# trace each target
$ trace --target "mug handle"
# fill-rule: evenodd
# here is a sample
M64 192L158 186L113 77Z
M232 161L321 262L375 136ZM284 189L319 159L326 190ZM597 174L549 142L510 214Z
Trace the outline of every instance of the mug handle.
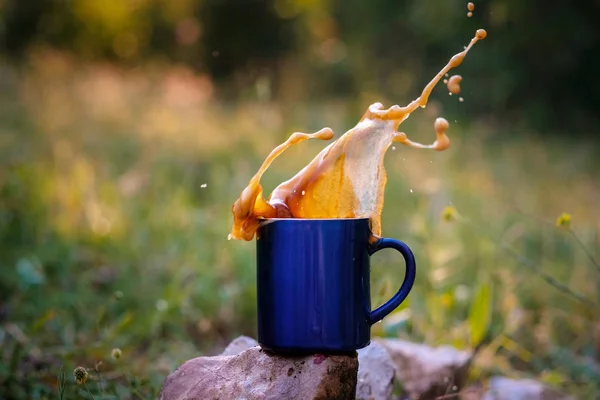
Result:
M369 248L369 256L370 256L380 250L387 248L392 248L400 252L404 258L406 265L406 272L404 280L400 288L392 298L376 309L369 313L368 319L371 325L381 320L399 306L406 298L411 290L415 280L416 272L416 265L414 255L408 246L404 242L389 238L381 238L374 246Z

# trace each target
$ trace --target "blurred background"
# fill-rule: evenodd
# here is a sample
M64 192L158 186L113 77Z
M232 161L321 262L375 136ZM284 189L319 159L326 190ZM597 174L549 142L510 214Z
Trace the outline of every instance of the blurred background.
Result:
M399 147L389 149L385 160L388 176L383 221L383 235L406 241L415 251L419 273L409 299L392 315L373 327L373 334L477 350L469 382L484 385L489 376L533 377L577 398L597 398L600 392L600 186L599 129L600 81L594 76L600 61L599 3L505 0L475 1L474 15L468 19L466 1L348 0L0 0L0 347L0 399L58 398L61 370L66 376L65 398L155 398L165 376L189 357L217 353L237 334L256 335L254 242L226 241L232 223L231 206L270 150L295 131L312 132L329 125L338 137L357 122L370 103L407 105L456 52L461 51L479 28L486 28L489 37L475 46L455 73L462 75L462 103L441 84L434 90L428 107L417 111L401 127L412 139L427 143L434 141L433 122L440 115L450 121L451 149L440 153ZM308 163L326 144L307 142L293 148L275 162L263 180L266 193ZM404 274L394 253L385 251L374 255L372 277L373 304L380 304L395 291ZM73 382L73 369L79 365L89 369L88 389Z

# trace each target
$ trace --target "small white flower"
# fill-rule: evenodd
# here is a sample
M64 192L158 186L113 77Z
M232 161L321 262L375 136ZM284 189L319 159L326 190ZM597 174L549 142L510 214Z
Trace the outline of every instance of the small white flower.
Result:
M163 312L167 310L168 308L168 303L167 301L163 299L159 299L156 303L156 308L159 312Z

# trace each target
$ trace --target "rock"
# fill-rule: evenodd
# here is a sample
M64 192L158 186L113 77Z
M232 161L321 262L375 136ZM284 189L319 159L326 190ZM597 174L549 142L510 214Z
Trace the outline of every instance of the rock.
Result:
M228 356L232 355L236 355L247 349L258 346L259 345L257 341L247 336L240 336L232 341L224 350L221 354L222 355Z
M482 398L482 400L566 400L571 398L561 394L537 381L529 379L514 379L497 376L490 379L489 384L489 388Z
M363 400L386 400L391 399L395 374L395 365L386 349L380 343L374 342L367 347L358 350L358 361L359 365L358 374L358 379L356 393L356 399Z
M185 400L244 399L248 400L269 399L330 399L349 400L355 398L356 392L358 365L358 354L329 356L323 355L315 355L304 357L283 357L267 353L259 347L252 347L236 355L223 355L212 357L200 357L187 361L166 378L159 396L159 400Z
M396 377L409 397L422 400L431 399L458 392L466 382L466 376L472 355L471 351L460 351L451 346L430 347L426 345L413 343L398 339L376 339L389 353L396 367Z

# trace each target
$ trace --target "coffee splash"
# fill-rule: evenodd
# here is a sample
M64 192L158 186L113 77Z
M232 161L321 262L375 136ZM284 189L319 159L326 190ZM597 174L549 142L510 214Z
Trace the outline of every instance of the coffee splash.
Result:
M381 220L387 176L384 166L384 154L394 141L410 147L442 151L449 147L450 141L446 134L450 124L443 118L437 118L434 124L436 139L431 145L424 145L410 140L406 134L397 130L400 124L409 117L412 112L427 105L430 94L439 81L452 69L458 67L474 44L486 37L486 31L480 28L463 51L454 55L445 66L425 87L419 97L403 107L394 105L387 109L380 103L375 103L370 106L356 125L321 151L314 159L292 178L282 183L265 199L260 180L273 161L290 147L309 139L329 140L334 136L333 131L327 127L313 134L295 132L283 143L272 150L232 208L234 222L228 239L253 240L261 221L271 218L334 219L347 218L369 218L373 241L381 237Z

